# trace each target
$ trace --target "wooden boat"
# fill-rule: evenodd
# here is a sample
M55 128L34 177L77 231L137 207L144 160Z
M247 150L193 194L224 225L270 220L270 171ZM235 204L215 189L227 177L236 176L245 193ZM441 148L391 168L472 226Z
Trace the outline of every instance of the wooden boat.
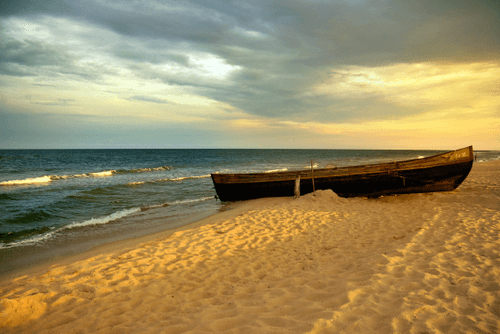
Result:
M473 148L470 146L457 150L424 158L386 163L345 167L339 167L293 171L265 173L229 174L215 173L211 175L218 198L222 201L233 201L269 197L293 196L298 176L300 176L300 194L313 193L313 183L315 190L331 189L338 195L342 197L377 197L382 195L447 191L455 190L467 177L472 167L473 161Z

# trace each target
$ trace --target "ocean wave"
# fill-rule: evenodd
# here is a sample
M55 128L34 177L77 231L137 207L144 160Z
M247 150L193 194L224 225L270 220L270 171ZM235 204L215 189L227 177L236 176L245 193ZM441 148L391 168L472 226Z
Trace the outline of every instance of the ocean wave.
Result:
M102 217L98 218L93 218L89 220L81 222L75 222L65 226L60 229L70 229L80 227L88 226L105 224L124 217L133 213L138 212L142 209L138 208L133 208L131 209L127 209L120 211L114 213L107 216Z
M213 196L210 196L206 197L196 199L182 200L181 200L170 202L171 203L170 205L186 204L190 203L201 202L208 200L214 199L214 197Z
M43 176L41 177L29 178L18 180L13 180L1 182L0 183L1 186L19 185L36 184L48 183L52 181L54 177L50 176Z
M487 162L500 160L500 157L493 157L488 159L484 158L486 159L476 158L478 159L473 162L477 163L483 163Z
M201 202L214 199L213 195L208 197L205 197L193 199L180 200L162 203L148 205L141 208L141 211L145 211L151 209L162 207L177 205L187 204Z
M181 177L177 178L169 179L163 179L158 181L181 181L189 179L193 179L208 178L212 176L209 173L208 175L194 176Z
M4 243L0 243L0 249L4 249L22 246L32 246L38 244L47 240L51 238L55 235L57 231L51 231L45 233L33 236L27 239L22 240L15 242L6 244Z
M171 168L168 166L160 166L162 167L148 168L144 168L125 170L120 170L117 172L122 173L139 173L150 172L159 171L168 170Z
M69 230L77 228L106 224L130 215L141 211L145 211L151 209L169 206L187 204L201 202L215 199L211 196L209 197L205 197L167 202L159 204L154 204L142 207L137 207L123 210L112 213L112 214L79 222L74 222L69 224L47 232L33 236L23 240L13 242L5 243L0 242L0 249L4 249L25 246L32 246L44 243L59 234L65 230Z
M134 186L141 185L152 181L138 181L136 182L132 182L125 184L128 186Z
M82 227L105 224L116 220L137 212L142 210L139 208L132 208L115 212L109 215L97 218L93 218L82 222L74 222L70 224L60 227L51 231L36 235L26 239L10 243L0 243L0 249L4 249L22 246L31 246L39 244L44 242L52 238L57 234L67 229L72 229Z
M311 165L307 165L301 168L305 169L311 169ZM314 163L313 166L313 168L318 168L319 165L316 163Z
M80 174L64 175L47 175L38 177L22 179L18 180L12 180L0 182L0 186L28 185L33 184L47 184L53 181L57 180L61 180L77 178L92 177L107 177L112 176L117 173L139 173L156 171L167 170L171 168L168 166L160 166L162 167L147 168L124 170L109 170L98 172L92 172Z
M57 180L61 180L74 178L89 177L105 177L112 176L117 171L113 170L106 171L82 174L70 175L47 175L39 177L22 179L18 180L12 180L0 182L0 186L24 185L37 184L47 184L53 181Z
M112 175L117 172L114 170L108 170L110 171L106 171L94 173L88 173L88 176L97 177L103 177L112 176Z
M82 174L68 175L55 175L50 177L55 180L66 179L76 178L91 177L106 177L111 176L117 172L114 170L106 170L108 171L94 172L86 173Z
M288 171L288 168L284 168L280 169L277 169L265 171L264 173L270 173L279 172Z
M171 181L173 182L186 180L191 179L195 179L208 178L212 176L209 173L208 175L194 176L190 176L174 178L168 178L155 180L147 181L142 181L132 182L125 184L128 186L136 186L148 183L152 183L165 182Z

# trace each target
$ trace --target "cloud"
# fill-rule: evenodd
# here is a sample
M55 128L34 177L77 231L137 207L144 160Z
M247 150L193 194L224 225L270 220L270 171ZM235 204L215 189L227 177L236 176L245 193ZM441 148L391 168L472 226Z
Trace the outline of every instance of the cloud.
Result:
M430 63L402 64L379 67L348 67L342 70L333 70L329 80L316 86L313 90L317 93L328 95L352 101L375 98L381 101L402 107L413 107L422 112L421 107L438 108L442 111L452 109L455 117L459 108L465 113L473 109L477 112L479 105L489 102L500 105L500 99L495 88L500 86L500 64L489 62L488 63L438 64Z
M0 73L7 75L18 76L32 76L37 74L33 68L47 66L56 66L67 67L71 62L71 58L66 54L49 45L46 45L38 41L26 40L21 41L3 36L0 42Z
M11 76L53 77L62 76L70 76L77 79L92 80L99 80L103 74L110 73L110 71L97 64L90 66L91 64L80 63L81 58L73 54L65 47L48 43L42 41L26 39L18 40L8 37L5 32L0 32L0 70L0 74Z
M74 104L71 102L75 102L75 99L68 99L58 98L54 100L50 101L38 101L34 99L32 95L27 95L26 98L31 104L49 106L71 106Z
M307 131L321 128L310 124L357 124L380 121L398 121L420 115L440 117L468 117L498 113L496 79L500 47L500 2L493 0L461 2L449 0L442 1L356 0L351 1L293 0L219 1L193 0L167 1L86 1L66 0L38 1L3 1L0 10L0 84L4 87L26 83L25 88L7 93L12 102L32 93L39 106L83 106L85 93L103 111L110 104L118 105L126 100L145 104L134 112L158 115L163 112L170 117L189 119L193 109L182 109L181 106L198 106L196 120L204 118L209 123L217 117L228 118L237 129L266 127L284 135L283 127L297 128L298 124L309 124ZM53 95L44 99L29 90L34 84L53 88ZM166 113L160 106L168 103L176 106L175 113ZM210 104L205 116L199 111ZM110 97L109 91L115 92L116 101ZM77 87L78 93L67 87Z
M170 102L166 100L153 97L143 96L133 96L129 98L127 98L127 100L132 101L139 101L153 103L162 104L166 104L170 103Z

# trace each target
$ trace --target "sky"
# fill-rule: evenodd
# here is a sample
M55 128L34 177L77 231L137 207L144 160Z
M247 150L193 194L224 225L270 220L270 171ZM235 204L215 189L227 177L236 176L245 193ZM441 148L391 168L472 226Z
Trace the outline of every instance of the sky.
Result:
M411 0L239 0L143 1L113 0L1 0L0 5L0 149L99 148L289 148L312 149L456 149L471 145L477 150L500 150L500 1Z

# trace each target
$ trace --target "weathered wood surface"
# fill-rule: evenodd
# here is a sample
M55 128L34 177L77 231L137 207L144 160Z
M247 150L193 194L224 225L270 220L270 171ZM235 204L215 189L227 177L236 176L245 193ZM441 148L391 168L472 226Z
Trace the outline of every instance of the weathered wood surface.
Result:
M313 194L315 191L314 176L314 170L313 161L311 161L311 177L313 190Z
M452 190L459 186L467 176L472 167L473 159L473 150L471 146L465 148L425 158L379 164L344 167L270 173L224 174L211 174L218 197L224 201L239 200L263 197L294 196L295 181L300 175L300 193L305 194L313 191L313 176L315 189L331 189L339 195L344 197L363 196L376 196L388 194L422 192L445 191Z
M301 174L297 175L295 182L294 195L296 198L300 197L300 175Z

